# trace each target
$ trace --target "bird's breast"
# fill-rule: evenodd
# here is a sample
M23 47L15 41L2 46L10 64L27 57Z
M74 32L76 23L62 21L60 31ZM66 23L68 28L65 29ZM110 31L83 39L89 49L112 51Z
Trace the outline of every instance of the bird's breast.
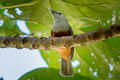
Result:
M57 32L64 31L64 32L69 30L70 29L70 25L66 22L60 21L59 22L55 22L53 25L52 30L53 32Z
M51 35L53 38L56 37L68 36L72 35L71 31L70 30L70 26L68 27L63 26L57 27L59 26L55 27L57 26L54 27L54 25L51 32ZM70 52L72 52L71 49L72 48L58 48L58 52L59 52L62 58L66 60L69 59L69 55L70 57L72 53Z

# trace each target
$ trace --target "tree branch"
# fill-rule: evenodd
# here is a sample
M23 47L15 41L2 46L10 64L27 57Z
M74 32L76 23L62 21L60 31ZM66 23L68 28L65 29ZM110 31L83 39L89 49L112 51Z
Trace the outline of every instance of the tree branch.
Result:
M1 35L0 40L0 46L1 48L10 47L22 48L37 49L41 49L39 48L44 49L56 48L63 47L70 47L83 45L89 42L94 42L110 38L114 36L119 36L120 34L120 24L116 24L106 28L103 28L93 31L82 34L77 34L72 36L68 36L60 37L52 38L40 37L42 38L34 37L18 37L6 36L2 37Z

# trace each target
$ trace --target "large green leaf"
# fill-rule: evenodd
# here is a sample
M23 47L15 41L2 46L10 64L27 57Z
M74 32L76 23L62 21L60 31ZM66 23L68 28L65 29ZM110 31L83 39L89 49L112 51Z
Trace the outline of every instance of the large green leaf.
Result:
M82 76L76 73L74 77L62 77L58 74L56 73L59 73L59 70L52 68L41 68L39 69L33 70L31 74L31 72L29 72L24 76L23 76L18 80L93 80L87 77L83 76ZM39 75L40 74L42 75Z
M92 0L20 0L16 1L10 0L0 0L0 9L1 7L0 14L0 18L4 20L10 20L23 19L27 21L27 25L31 32L36 34L34 35L37 36L50 36L51 28L53 23L51 15L49 11L48 12L48 8L51 8L64 14L71 25L75 34L83 33L86 32L98 29L102 27L106 27L119 23L120 17L120 0L96 0L98 1ZM94 43L90 43L87 45L76 47L75 48L74 56L72 62L78 61L80 63L75 66L73 65L75 73L76 73L74 77L72 78L63 78L59 76L59 74L58 70L60 67L60 57L58 52L54 50L50 50L46 51L44 50L40 50L40 52L50 68L46 69L41 68L26 74L19 79L21 80L32 79L35 75L35 79L39 80L42 79L50 79L54 80L59 79L75 79L88 80L92 79L97 80L119 80L120 76L120 50L119 46L120 42L119 41L119 37L113 37L113 38L100 42ZM7 28L1 28L1 34L9 35L10 34L17 34L17 33L21 34L17 29L16 27L12 27L14 21L10 21L10 23L5 23L6 27ZM8 13L12 14L15 18L6 17L3 13L5 7L8 7ZM18 7L23 13L20 15L17 14L15 8Z
M29 5L29 2L36 2L35 4L27 6L23 4L27 4L27 0L26 0L21 3L22 1L20 0L17 3L15 1L14 4L16 3L16 5L24 5L20 7L20 10L24 12L20 15L16 14L16 12L14 8L12 8L8 9L10 14L12 14L15 18L16 19L24 19L28 21L32 21L42 25L45 26L51 26L53 24L52 21L51 15L48 9L49 8L53 8L55 10L62 12L67 18L70 23L70 24L74 24L72 23L73 21L75 25L73 25L77 31L81 29L82 30L86 32L87 31L95 30L96 29L100 26L103 27L108 25L105 25L108 19L110 22L113 15L113 14L119 6L120 2L119 0L105 0L107 1L100 0L96 1L92 0L93 1L85 0L86 1L78 0L39 0L29 1L28 3ZM1 2L6 4L8 3L11 4L12 7L13 3L11 0L8 1L10 2L6 1ZM2 7L6 7L5 5ZM33 28L35 28L34 26ZM77 26L79 27L76 27Z
M60 67L60 60L61 62L60 56L57 52L56 50L50 50L46 51L44 50L40 50L41 53L44 59L50 67L59 69Z
M120 37L113 37L113 38L106 40L104 40L104 42L115 50L118 51L120 51L120 44L119 40L120 42Z
M109 46L102 42L100 42L98 43L90 44L86 46L82 47L78 47L76 48L78 53L79 53L79 55L85 62L86 60L86 64L84 65L79 65L82 66L88 66L88 69L86 69L90 72L91 76L90 76L91 78L101 80L106 79L119 80L120 68L119 70L120 64L119 65L120 58L117 57L120 55L118 51L114 51L116 50L112 49L112 47L110 48ZM86 71L85 75L88 76L87 72L88 73L87 71ZM84 71L85 68L82 68L84 69L80 69ZM83 48L85 47L86 49ZM81 74L83 74L82 72Z
M31 33L34 33L34 36L43 37L41 36L46 36L46 37L50 36L51 32L51 27L50 26L46 26L39 24L37 24L28 22L26 23L29 28L29 31L30 29Z
M9 35L16 36L21 34L25 34L23 33L19 30L19 29L16 24L16 21L12 20L14 21L4 21L4 23L0 28L0 35L3 36L11 36Z

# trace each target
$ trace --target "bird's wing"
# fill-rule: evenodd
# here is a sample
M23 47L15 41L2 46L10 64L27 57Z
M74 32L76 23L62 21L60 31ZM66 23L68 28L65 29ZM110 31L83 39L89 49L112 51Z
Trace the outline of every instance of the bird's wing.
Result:
M72 61L74 51L74 47L72 47L71 50L71 59ZM70 25L70 31L71 35L73 35L73 31Z

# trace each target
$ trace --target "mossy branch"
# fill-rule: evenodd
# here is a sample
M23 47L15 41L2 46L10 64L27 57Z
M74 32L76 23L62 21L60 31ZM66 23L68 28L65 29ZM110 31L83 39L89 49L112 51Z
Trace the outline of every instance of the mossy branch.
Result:
M53 48L66 47L70 47L83 45L89 42L94 42L110 38L114 36L119 36L120 34L120 24L116 24L106 28L103 28L93 31L82 34L78 34L71 36L58 37L54 38L40 37L42 38L34 37L18 37L6 36L2 37L1 35L0 40L0 47L2 48L11 47L22 48L37 49L49 49Z

